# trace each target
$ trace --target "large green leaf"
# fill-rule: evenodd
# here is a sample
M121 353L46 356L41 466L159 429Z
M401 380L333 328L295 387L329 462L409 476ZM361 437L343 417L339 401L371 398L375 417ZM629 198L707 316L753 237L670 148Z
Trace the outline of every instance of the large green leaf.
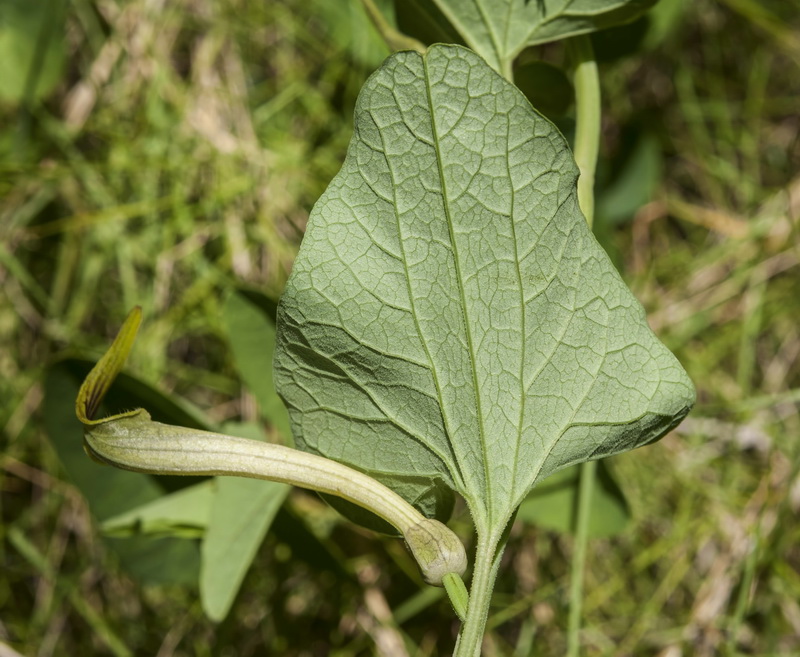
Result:
M424 57L411 51L395 54L366 82L356 106L355 133L342 169L316 204L279 308L275 382L288 407L298 446L359 467L394 488L429 515L438 512L430 488L451 488L465 497L480 531L501 526L535 483L564 466L628 450L659 438L688 412L696 394L682 367L649 329L643 311L587 228L577 204L577 168L562 135L476 54L457 46L433 46Z
M498 71L504 70L525 47L556 40L605 28L632 20L653 4L657 0L426 0L435 4L465 39L466 43Z

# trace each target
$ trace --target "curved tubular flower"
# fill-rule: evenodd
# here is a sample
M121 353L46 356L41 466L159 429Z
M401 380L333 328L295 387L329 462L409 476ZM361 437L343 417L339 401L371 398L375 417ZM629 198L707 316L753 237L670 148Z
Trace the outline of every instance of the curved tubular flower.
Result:
M142 316L138 306L129 315L111 346L85 379L76 401L76 414L84 429L84 446L89 456L97 461L124 469L153 474L188 475L233 475L285 483L340 497L372 512L391 524L401 533L420 568L425 581L433 585L444 586L445 577L451 583L446 589L466 593L461 577L466 569L467 561L465 550L457 536L441 522L425 517L399 495L362 472L329 459L279 445L155 422L146 410L139 409L97 420L92 419L103 398L121 369L133 344ZM457 608L466 608L465 598L461 597ZM462 584L452 585L454 577Z

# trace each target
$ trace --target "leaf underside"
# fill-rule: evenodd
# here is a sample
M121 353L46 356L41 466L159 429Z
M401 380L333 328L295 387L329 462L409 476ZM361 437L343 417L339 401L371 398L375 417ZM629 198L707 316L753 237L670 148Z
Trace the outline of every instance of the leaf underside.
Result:
M497 70L513 60L525 47L557 40L606 28L633 20L653 4L657 0L428 0L435 3L441 11L463 36L467 44Z
M347 463L393 487L428 515L441 517L450 512L431 489L450 488L465 497L480 531L503 523L535 483L566 465L625 451L655 440L682 419L694 402L694 388L680 364L649 329L642 309L588 229L577 205L577 170L567 144L555 127L530 107L523 95L470 50L455 46L433 46L424 57L411 51L392 55L364 86L355 109L355 132L344 165L316 205L279 308L275 371L277 387L288 408L298 447Z

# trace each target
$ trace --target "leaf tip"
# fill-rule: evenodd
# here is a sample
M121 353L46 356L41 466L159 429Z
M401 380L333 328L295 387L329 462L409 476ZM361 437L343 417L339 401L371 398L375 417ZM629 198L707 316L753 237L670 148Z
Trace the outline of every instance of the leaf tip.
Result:
M130 312L110 347L89 373L80 388L76 402L76 414L79 421L85 425L97 424L93 417L110 387L122 368L133 346L142 318L142 306L135 306Z

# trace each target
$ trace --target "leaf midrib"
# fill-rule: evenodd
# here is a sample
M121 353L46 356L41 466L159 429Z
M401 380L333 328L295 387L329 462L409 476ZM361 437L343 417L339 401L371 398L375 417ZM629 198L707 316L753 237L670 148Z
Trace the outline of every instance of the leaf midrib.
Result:
M467 312L467 308L458 250L441 157L441 146L434 108L428 65L428 55L422 57L425 87L430 114L433 139L435 146L434 150L442 195L442 200L446 218L455 268L462 314L467 340L473 386L473 393L475 400L484 474L484 490L480 492L480 498L469 500L471 508L479 504L487 517L491 515L492 506L486 503L492 499L492 484L488 468L487 449L485 437L485 429L476 369L476 362L471 329ZM446 415L446 408L442 399L442 414ZM431 360L432 368L436 367ZM473 513L478 510L473 508Z
M524 298L519 250L514 213L516 193L511 172L510 155L510 144L511 122L509 118L506 122L506 149L508 156L505 160L508 179L511 192L509 219L514 250L515 265L520 302L520 328L521 350L518 377L520 388L520 409L517 424L517 433L512 464L512 473L510 491L513 496L516 489L519 453L522 437L522 425L524 417L527 396L524 386L524 369L526 358L527 345L526 332L526 306Z
M449 439L448 420L445 414L444 399L437 369L420 326L411 283L411 274L408 268L408 262L396 195L397 186L389 159L388 153L382 130L378 130L383 150L383 154L387 161L387 167L392 180L393 199L391 204L398 232L398 239L403 267L405 274L406 287L415 328L427 358L436 390L437 397L443 420L445 432L449 442L453 458L454 471L448 459L441 459L452 479L455 486L463 491L466 487L466 480L461 469L461 464L454 446ZM425 64L425 58L415 53L415 55L423 60L424 69L427 76L427 68ZM432 144L434 152L436 152L436 146Z
M481 0L474 0L477 9L482 18L495 51L496 57L502 67L504 65L505 57L505 52L501 52L501 45L495 32L494 28L494 24L489 18ZM503 43L503 51L505 51L505 43Z

